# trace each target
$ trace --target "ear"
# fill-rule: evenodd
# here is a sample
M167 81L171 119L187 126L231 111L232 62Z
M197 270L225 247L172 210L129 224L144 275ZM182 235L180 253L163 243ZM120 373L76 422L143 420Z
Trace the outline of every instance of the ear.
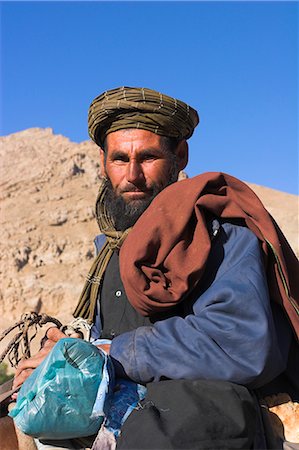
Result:
M188 144L186 140L184 138L178 145L175 151L179 171L183 170L186 166L188 162Z
M105 162L105 154L103 149L101 147L100 149L100 173L101 177L106 177Z

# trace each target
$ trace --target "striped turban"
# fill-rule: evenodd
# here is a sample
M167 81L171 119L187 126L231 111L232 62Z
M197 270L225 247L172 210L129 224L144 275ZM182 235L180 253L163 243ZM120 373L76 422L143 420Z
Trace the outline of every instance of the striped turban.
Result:
M198 112L185 103L179 100L153 90L146 88L124 87L121 87L104 92L94 99L90 106L88 116L88 129L91 139L102 148L106 137L109 133L123 129L136 128L147 130L159 135L181 139L187 139L191 137L195 128L199 122Z

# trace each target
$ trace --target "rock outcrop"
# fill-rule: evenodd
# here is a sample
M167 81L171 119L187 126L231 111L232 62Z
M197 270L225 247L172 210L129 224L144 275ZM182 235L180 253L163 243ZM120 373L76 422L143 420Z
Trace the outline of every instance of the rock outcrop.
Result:
M2 283L0 297L0 307L2 322L6 323L19 317L21 313L30 310L42 310L50 314L69 317L79 295L85 277L93 257L93 237L98 231L93 210L99 182L99 168L98 147L91 142L77 144L62 136L54 135L51 129L29 129L0 139L1 173L1 219L2 239L0 245L1 256L0 267Z

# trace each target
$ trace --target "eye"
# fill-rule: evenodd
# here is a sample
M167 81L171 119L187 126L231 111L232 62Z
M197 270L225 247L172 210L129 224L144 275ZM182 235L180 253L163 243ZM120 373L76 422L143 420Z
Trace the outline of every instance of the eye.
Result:
M123 156L119 156L115 158L114 157L114 161L123 161L123 162L127 161L127 158Z
M141 160L144 161L152 161L157 159L160 157L155 153L148 152L144 154L143 153Z
M113 155L112 154L111 161L114 162L128 162L128 160L129 160L127 155L122 153L117 153Z

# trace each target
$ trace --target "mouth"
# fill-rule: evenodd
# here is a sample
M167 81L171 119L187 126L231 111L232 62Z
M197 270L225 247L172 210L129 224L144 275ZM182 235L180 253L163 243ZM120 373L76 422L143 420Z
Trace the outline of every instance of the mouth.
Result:
M135 200L139 200L145 198L149 196L149 192L139 190L135 190L133 191L126 191L122 193L122 195L124 199Z

